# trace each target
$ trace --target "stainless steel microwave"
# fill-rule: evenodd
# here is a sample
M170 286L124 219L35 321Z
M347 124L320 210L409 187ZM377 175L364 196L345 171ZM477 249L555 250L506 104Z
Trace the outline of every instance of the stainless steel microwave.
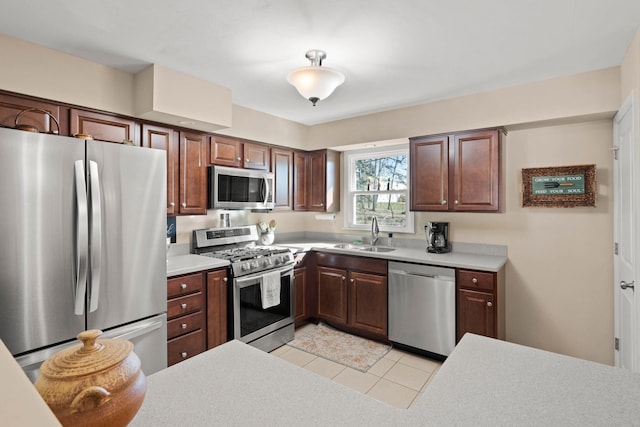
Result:
M209 209L274 209L273 186L274 178L273 173L263 171L217 166L211 166L209 173Z

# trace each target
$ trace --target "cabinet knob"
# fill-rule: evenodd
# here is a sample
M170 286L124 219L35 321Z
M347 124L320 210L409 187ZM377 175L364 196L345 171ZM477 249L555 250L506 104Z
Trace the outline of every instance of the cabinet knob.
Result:
M454 201L455 204L459 204L459 201L457 200Z
M473 284L477 284L478 283L478 279L475 277L473 277L471 281L472 281Z
M180 285L181 289L185 290L183 289L187 289L187 285L186 283L183 283Z
M225 282L229 281L228 280L227 276L226 278L225 276L222 280Z
M182 329L186 329L187 328L187 324L186 323L182 323L181 326Z
M488 301L487 304L488 307L492 307L493 305L491 301Z
M347 277L343 276L341 278L343 281L347 279L345 278Z
M324 203L321 202L320 205L322 208L324 205Z
M353 283L354 281L354 279L350 279L350 282Z
M444 205L448 204L447 203L447 201L446 200L442 200L441 204Z
M171 207L174 207L175 205L174 201L173 203L172 201L170 204Z
M187 304L186 303L183 303L182 302L181 307L183 310L187 308Z
M182 358L186 358L187 356L187 352L182 352L181 355Z
M236 159L237 161L241 161L241 157L237 157Z
M184 208L188 207L187 206L187 205L184 201L182 204L183 209Z

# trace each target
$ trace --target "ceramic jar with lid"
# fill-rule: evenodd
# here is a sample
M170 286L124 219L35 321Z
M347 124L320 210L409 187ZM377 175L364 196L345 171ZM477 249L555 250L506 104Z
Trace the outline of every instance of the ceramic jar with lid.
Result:
M141 369L140 359L133 351L133 345L130 341L117 339L98 339L102 332L98 330L90 330L79 333L78 338L82 343L56 353L44 362L40 369L41 374L34 384L36 388L63 426L126 426L133 418L142 404L146 390L146 378Z

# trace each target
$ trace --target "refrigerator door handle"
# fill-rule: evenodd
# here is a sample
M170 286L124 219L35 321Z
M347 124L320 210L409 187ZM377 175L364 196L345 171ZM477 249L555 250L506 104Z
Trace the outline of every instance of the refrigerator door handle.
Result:
M74 161L75 175L76 199L76 211L77 215L76 230L76 275L74 312L77 316L84 314L86 286L87 282L88 240L88 210L84 163L83 159Z
M130 330L126 330L121 333L112 336L107 334L108 337L114 339L120 339L131 340L140 336L145 335L155 330L159 329L163 326L164 320L155 320L151 322L141 325L134 329Z
M98 307L102 256L101 252L102 244L102 228L101 193L98 165L95 161L89 161L90 190L91 206L90 242L91 248L91 276L89 294L90 306L88 311L92 312L96 311Z

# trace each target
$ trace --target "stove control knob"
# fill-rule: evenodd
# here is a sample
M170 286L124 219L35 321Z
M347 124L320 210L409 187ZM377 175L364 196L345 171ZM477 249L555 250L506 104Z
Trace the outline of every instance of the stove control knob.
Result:
M241 266L242 271L246 271L250 269L250 267L249 263L243 263Z
M255 261L251 262L251 267L254 268L258 268L259 266L259 265L258 261Z
M263 266L266 267L267 267L272 264L272 260L270 259L265 259L263 262Z

